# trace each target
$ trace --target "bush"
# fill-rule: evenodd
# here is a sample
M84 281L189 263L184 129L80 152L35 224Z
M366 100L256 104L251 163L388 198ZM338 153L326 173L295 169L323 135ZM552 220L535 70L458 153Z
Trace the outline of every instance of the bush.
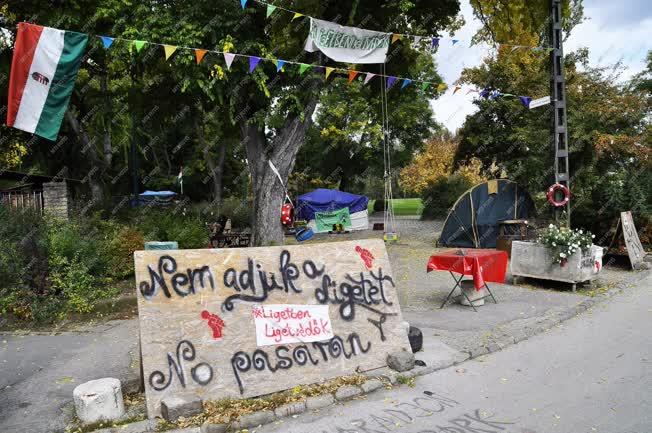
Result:
M209 243L209 233L205 222L202 217L193 213L186 214L174 212L169 210L148 208L139 209L135 220L135 226L142 234L145 241L177 241L180 249L205 248Z
M440 178L424 190L422 194L423 209L421 219L425 219L442 218L446 217L450 209L459 197L463 193L473 186L471 181L466 177L456 174Z
M142 233L134 227L118 226L114 231L107 233L105 243L104 250L107 260L107 275L112 278L121 279L125 279L134 275L134 264L133 255L134 251L140 250L144 249L144 239Z

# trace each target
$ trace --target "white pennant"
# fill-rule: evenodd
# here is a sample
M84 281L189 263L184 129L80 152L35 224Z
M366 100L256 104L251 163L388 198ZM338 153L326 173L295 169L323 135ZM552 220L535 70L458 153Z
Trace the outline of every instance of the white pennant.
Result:
M414 38L414 42L415 44L419 44L419 42L424 38L421 36L415 36Z
M227 67L228 70L230 70L231 65L236 55L231 53L223 53Z
M367 74L365 78L364 84L367 84L376 74L371 73L367 73Z

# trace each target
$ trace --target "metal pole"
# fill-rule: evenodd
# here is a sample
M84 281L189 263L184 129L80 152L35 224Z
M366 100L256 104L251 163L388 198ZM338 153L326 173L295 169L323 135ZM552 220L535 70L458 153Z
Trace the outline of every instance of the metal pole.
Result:
M136 139L136 125L135 102L135 90L136 60L134 59L131 66L131 85L130 89L131 131L130 156L130 161L132 176L132 207L136 207L138 203L139 191L139 184L137 162Z
M561 0L551 0L551 9L550 18L551 22L550 35L550 40L552 48L551 55L551 92L553 108L553 137L555 153L554 167L555 171L555 182L564 185L570 189L570 183L567 123L565 84L563 57L561 14ZM570 209L570 199L566 206L567 223L570 228L571 207ZM559 221L561 211L555 210L555 217Z

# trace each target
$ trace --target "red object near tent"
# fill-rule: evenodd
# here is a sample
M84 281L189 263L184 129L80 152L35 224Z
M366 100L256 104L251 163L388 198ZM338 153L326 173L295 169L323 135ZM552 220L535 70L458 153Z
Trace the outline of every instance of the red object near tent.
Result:
M291 203L287 203L282 206L281 213L281 223L285 226L291 226L293 225L294 215L294 208L292 204Z
M459 274L472 276L476 290L480 290L486 282L491 282L504 283L507 267L508 257L506 252L502 251L487 249L477 249L473 250L466 250L464 256L457 254L457 250L449 250L431 256L427 265L427 272L434 270L444 270L454 272Z

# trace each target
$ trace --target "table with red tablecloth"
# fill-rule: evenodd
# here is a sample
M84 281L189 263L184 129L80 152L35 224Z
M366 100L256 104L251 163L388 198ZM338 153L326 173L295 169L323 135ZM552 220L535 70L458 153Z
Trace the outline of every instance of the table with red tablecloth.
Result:
M455 280L456 284L442 305L443 307L458 286L465 275L472 276L475 289L479 290L486 288L493 300L496 301L486 282L494 282L503 283L505 279L505 275L507 267L508 256L506 252L492 249L472 249L470 250L448 250L432 255L429 260L427 266L427 272L434 270L438 270L449 271ZM454 273L460 274L459 279L455 277Z

